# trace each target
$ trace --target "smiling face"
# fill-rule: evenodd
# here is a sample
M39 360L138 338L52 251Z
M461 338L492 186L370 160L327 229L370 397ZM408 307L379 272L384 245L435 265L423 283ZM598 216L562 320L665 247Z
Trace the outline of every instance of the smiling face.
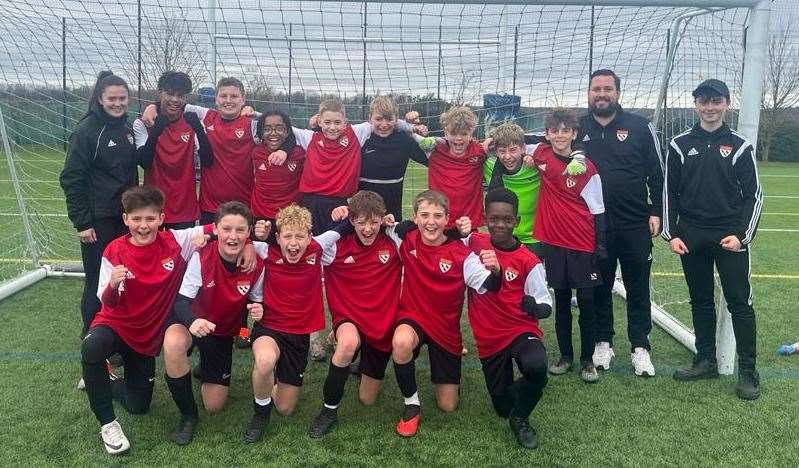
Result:
M218 247L220 255L226 260L232 262L236 260L241 252L250 234L250 226L246 218L238 214L229 214L222 217L214 226L214 232L218 237Z
M513 205L503 202L495 201L490 203L486 208L486 224L493 243L501 247L508 246L514 244L513 231L519 223L519 218L514 211Z
M376 239L382 223L382 217L377 215L371 216L362 215L354 218L350 217L350 221L358 238L364 246L368 246L372 245Z
M323 111L319 117L319 124L323 134L327 139L334 140L338 139L342 134L347 124L347 120L342 112L330 111Z
M218 88L215 98L215 103L218 111L223 118L229 120L238 118L245 103L245 97L241 89L236 86L223 86Z
M466 152L468 146L471 141L474 129L466 130L454 129L448 126L444 131L444 136L449 145L450 151L453 156L463 156Z
M164 219L164 215L162 211L155 207L144 207L135 209L128 213L123 213L123 222L128 227L131 234L130 242L134 245L139 246L145 246L154 242L157 236L158 230Z
M176 92L168 91L159 91L160 109L163 112L169 120L173 122L180 118L183 112L183 109L186 105L188 96L185 94L180 94Z
M289 225L281 228L278 233L277 238L277 242L281 249L282 255L288 262L293 264L299 262L311 241L311 235L308 230L300 229Z
M496 153L499 160L506 169L510 171L514 171L520 167L524 153L524 148L517 145L509 145L509 146L496 147Z
M287 126L280 115L271 115L266 117L265 116L263 131L261 137L268 149L273 152L279 150L287 139L289 130L288 126Z
M127 88L119 85L112 85L105 88L98 100L104 111L111 117L118 118L126 115L128 109L129 95Z
M390 116L376 113L372 113L369 118L369 123L370 121L374 133L381 137L387 137L393 133L395 129L397 121L395 116Z
M443 244L446 238L443 232L449 220L449 215L443 206L425 201L421 201L413 217L413 220L419 229L423 243L427 245L438 245Z
M567 128L562 124L557 128L547 128L545 131L545 136L552 146L553 150L559 155L564 156L568 156L571 152L571 144L576 138L576 131L572 128Z
M620 93L616 86L615 81L613 76L599 75L590 80L588 95L588 102L589 108L593 114L599 117L610 117L617 111Z
M729 107L729 103L725 97L719 95L711 96L699 95L695 100L695 110L700 120L701 125L705 128L710 129L718 128L722 125L724 116Z

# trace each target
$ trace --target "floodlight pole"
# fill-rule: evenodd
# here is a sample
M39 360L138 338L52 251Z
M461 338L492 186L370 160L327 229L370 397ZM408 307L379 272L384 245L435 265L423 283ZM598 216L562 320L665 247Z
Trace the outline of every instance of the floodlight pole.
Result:
M217 45L216 38L217 40L216 9L217 7L216 0L208 0L208 18L210 45L208 54L209 68L209 79L212 87L216 88L217 67L216 63L217 55Z

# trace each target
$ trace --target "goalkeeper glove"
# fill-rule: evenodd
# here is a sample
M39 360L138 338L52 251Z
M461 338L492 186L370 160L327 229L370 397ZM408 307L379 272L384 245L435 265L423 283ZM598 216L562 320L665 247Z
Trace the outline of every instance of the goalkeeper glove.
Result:
M581 175L585 173L587 169L586 156L584 151L580 150L575 150L569 155L572 159L568 164L564 172L564 175L567 174L571 176Z

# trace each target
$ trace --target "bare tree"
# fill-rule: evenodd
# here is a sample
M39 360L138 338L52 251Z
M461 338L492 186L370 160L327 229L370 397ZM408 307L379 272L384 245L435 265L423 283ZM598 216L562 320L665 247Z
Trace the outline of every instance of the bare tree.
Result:
M141 46L141 69L142 91L156 89L159 76L166 71L173 70L187 73L195 86L199 85L201 80L207 76L205 58L201 49L208 44L199 43L192 33L189 25L186 20L176 17L170 10L162 19L146 19L142 29ZM136 40L129 44L128 54L123 60L129 76L134 83L138 76L138 49Z
M764 86L764 95L762 102L761 124L760 129L762 143L760 153L763 161L769 161L769 152L775 137L784 125L788 108L795 106L799 103L799 45L788 28L785 28L771 36L768 51L768 66Z

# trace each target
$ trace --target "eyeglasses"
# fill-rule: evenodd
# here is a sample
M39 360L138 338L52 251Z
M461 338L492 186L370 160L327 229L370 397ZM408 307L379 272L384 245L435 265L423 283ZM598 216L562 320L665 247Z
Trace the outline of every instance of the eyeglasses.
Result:
M263 133L266 134L276 133L280 134L288 132L287 131L287 127L284 125L278 125L276 126L264 126L263 129Z

